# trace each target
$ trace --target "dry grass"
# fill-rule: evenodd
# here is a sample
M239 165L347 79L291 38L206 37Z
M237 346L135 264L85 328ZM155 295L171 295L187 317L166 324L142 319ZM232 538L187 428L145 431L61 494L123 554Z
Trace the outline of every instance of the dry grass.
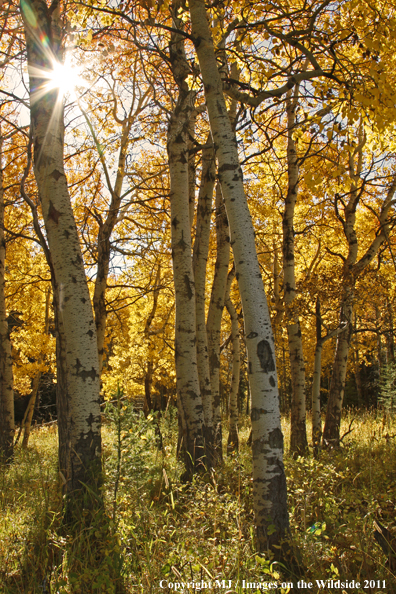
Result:
M262 581L285 579L282 568L270 566L270 561L259 558L255 552L250 471L250 453L246 445L248 426L241 428L241 454L226 460L223 468L209 479L198 478L192 485L180 484L181 464L175 459L176 419L166 419L162 424L163 452L156 449L153 423L135 420L133 425L126 411L122 423L122 459L115 506L116 459L115 434L113 425L105 425L103 434L106 477L105 496L108 513L97 518L97 525L75 527L73 535L66 533L61 523L61 500L56 467L56 428L38 428L33 433L28 451L17 450L13 466L0 472L0 590L1 594L38 593L101 592L160 593L159 581L233 580L232 592L243 592L236 585L237 580ZM374 518L396 532L396 421L382 414L355 411L347 414L343 422L342 433L348 431L352 417L354 430L344 438L342 449L332 452L322 452L318 460L311 458L293 460L286 456L285 464L288 480L290 517L293 542L300 553L301 571L306 581L331 578L344 580L380 580L381 587L359 589L366 593L395 591L395 578L385 564L386 559L372 537ZM286 445L289 429L288 422L283 420ZM111 517L115 508L114 523Z

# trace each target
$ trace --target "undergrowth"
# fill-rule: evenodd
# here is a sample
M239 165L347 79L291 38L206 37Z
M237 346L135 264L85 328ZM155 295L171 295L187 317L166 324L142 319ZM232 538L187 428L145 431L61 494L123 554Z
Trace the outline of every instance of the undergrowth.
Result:
M258 555L255 549L250 450L246 444L249 431L247 424L240 431L240 454L227 457L221 470L197 478L191 483L180 483L183 466L176 458L177 422L173 408L162 418L137 416L127 404L120 402L107 408L103 432L104 493L105 509L100 510L87 522L84 515L67 529L62 521L62 502L60 481L57 471L57 438L55 425L40 427L33 431L28 450L17 449L13 465L0 469L0 590L1 594L70 593L154 593L170 591L166 583L211 581L213 592L262 592L256 588L242 589L243 582L268 582L280 584L294 580L283 568ZM378 520L396 534L396 422L384 413L354 411L345 416L342 431L347 434L340 450L321 453L318 459L312 457L293 459L285 455L292 541L300 563L299 575L294 577L296 590L298 578L313 583L312 592L318 592L315 580L354 581L369 585L353 592L396 592L395 577L387 566L384 555L373 539L373 520ZM321 592L342 592L342 588L320 588ZM287 445L289 426L284 419L283 424ZM224 588L213 589L217 579ZM184 592L198 591L186 588Z

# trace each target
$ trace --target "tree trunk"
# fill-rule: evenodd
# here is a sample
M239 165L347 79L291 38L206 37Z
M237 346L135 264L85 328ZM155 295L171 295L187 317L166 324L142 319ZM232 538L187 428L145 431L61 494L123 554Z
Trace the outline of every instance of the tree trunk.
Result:
M358 399L358 405L359 407L364 404L363 389L361 378L360 369L359 344L358 335L359 334L355 334L355 347L353 353L353 366L356 386ZM354 332L356 332L357 324L357 317L355 313L354 320Z
M67 448L67 456L59 455L66 465L66 491L70 493L81 489L82 483L94 489L100 481L101 451L98 356L95 326L78 235L70 200L63 162L64 129L62 100L58 95L58 90L47 90L40 68L47 72L52 68L51 59L62 59L61 39L62 23L57 5L50 11L43 0L33 0L29 5L29 14L25 13L22 5L27 49L30 86L31 127L34 147L34 169L59 297L57 304L58 331L60 335L59 363L62 368L62 381L67 384L68 409L66 414L69 443L63 443L60 437L60 450ZM46 44L36 42L38 38L47 39ZM59 422L65 422L65 416L62 410Z
M150 411L153 407L151 396L153 377L154 365L153 356L154 346L151 337L151 325L154 319L156 313L160 288L161 266L159 263L156 275L153 293L153 304L145 324L144 334L147 345L147 368L144 381L145 393L143 411L146 417L148 416Z
M286 101L288 125L287 159L288 169L288 190L285 202L285 208L283 218L283 258L285 311L287 328L292 388L291 425L291 437L290 450L293 455L305 455L308 450L308 445L306 431L305 377L305 368L300 324L298 312L296 308L296 293L294 235L294 214L297 198L299 170L295 143L293 137L295 122L295 112L297 104L298 90L298 85L292 97L292 91L288 92Z
M273 333L256 251L253 226L244 191L242 171L239 162L236 138L229 118L223 93L221 77L218 71L213 43L203 0L189 0L192 32L203 79L212 135L219 167L219 176L226 206L231 235L237 277L242 301L248 354L249 380L252 393L252 409L251 413L253 434L252 442L253 464L253 501L257 531L257 548L261 553L270 548L280 557L280 549L276 548L288 532L287 492L283 461L283 436L281 431Z
M340 325L347 323L349 324L347 330L339 335L337 339L335 354L330 384L329 397L327 406L326 419L323 435L323 442L326 447L339 447L341 417L343 400L345 388L345 383L350 342L352 331L352 326L351 321L353 309L353 302L354 292L351 287L344 292L343 300L341 306Z
M317 297L316 306L316 342L313 377L312 392L312 444L314 449L314 453L317 454L319 448L321 443L322 430L321 425L321 414L320 391L321 369L321 358L323 345L321 333L321 320L320 301Z
M190 117L194 107L195 93L189 90L185 79L189 73L189 66L185 56L183 37L172 32L170 50L170 57L172 69L179 91L177 103L168 125L167 148L169 161L171 216L171 238L176 311L175 330L175 355L178 407L183 435L186 470L188 477L205 463L203 429L203 409L199 383L197 363L196 332L195 289L192 267L188 172L188 129ZM177 15L180 4L178 0L172 4L172 15L176 28L183 25Z
M392 309L391 304L387 298L387 314L389 326L389 330L386 336L387 340L388 362L393 363L395 360L394 336L393 312Z
M5 263L6 249L4 227L5 210L4 197L3 172L3 140L0 129L0 462L8 462L12 460L15 429L14 418L13 366L10 339L7 320L5 293Z
M232 282L235 276L235 268L233 268L228 275L225 302L226 307L231 319L232 365L232 375L229 402L229 431L227 449L228 454L239 450L238 417L238 397L240 374L240 344L239 333L238 316L234 305L230 296L230 290Z
M193 110L192 114L191 114L188 126L188 181L189 187L188 191L189 209L190 229L192 229L194 220L195 204L196 182L196 156L194 142L196 120L198 114L197 110Z
M209 247L210 227L215 176L215 160L213 148L204 148L202 155L202 172L200 190L198 199L196 233L194 245L193 264L196 298L196 331L198 372L203 406L205 443L208 467L213 466L213 413L208 348L208 342L206 328L206 313L205 309L206 293L206 271Z
M206 326L208 341L208 347L213 413L214 441L214 462L216 466L222 463L223 459L222 444L222 429L220 383L220 358L221 322L223 313L230 253L230 242L227 215L219 182L216 187L216 243L217 251L213 284Z
M315 455L317 454L321 443L322 432L321 421L320 384L321 376L321 358L323 345L317 342L315 351L313 379L312 392L312 443Z

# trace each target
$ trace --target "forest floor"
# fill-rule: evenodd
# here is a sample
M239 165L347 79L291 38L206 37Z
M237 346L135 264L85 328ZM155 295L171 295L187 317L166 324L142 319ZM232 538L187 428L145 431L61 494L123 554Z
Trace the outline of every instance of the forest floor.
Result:
M191 582L195 585L177 591L197 592L204 581L208 587L202 591L226 594L255 593L271 588L286 592L285 586L293 580L283 567L259 556L255 551L250 450L246 444L249 431L247 424L240 431L241 447L238 455L226 456L222 468L208 477L199 477L191 484L180 483L183 466L176 460L177 422L171 408L161 421L162 451L158 446L155 429L156 418L136 418L128 405L121 408L109 405L103 430L105 482L104 487L105 512L101 511L88 523L83 518L69 531L62 522L61 482L57 470L57 437L55 424L36 427L27 450L17 449L14 462L8 469L0 469L0 594L71 593L144 593L175 592L177 583ZM345 414L341 433L347 433L353 418L352 431L346 435L339 451L321 452L318 460L312 457L293 459L285 455L291 533L299 564L294 566L294 589L308 592L377 592L396 593L396 579L387 565L385 556L373 538L373 521L378 520L396 534L396 419L379 412L351 411ZM283 426L288 449L289 423L284 419ZM300 580L313 585L306 589ZM322 588L316 580L324 580Z

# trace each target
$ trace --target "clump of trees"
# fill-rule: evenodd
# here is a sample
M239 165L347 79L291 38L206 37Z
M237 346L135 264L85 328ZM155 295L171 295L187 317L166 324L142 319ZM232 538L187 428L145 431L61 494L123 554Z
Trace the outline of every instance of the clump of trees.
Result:
M2 64L0 155L0 451L4 462L12 459L15 434L13 403L14 390L33 394L24 423L26 446L40 374L56 371L60 471L68 501L76 502L82 489L97 492L100 487L101 433L100 402L121 385L130 399L143 393L145 414L176 401L179 423L179 446L185 461L186 478L222 464L224 407L229 414L228 452L238 448L238 393L241 376L248 387L252 447L254 511L258 549L280 555L289 529L280 410L291 410L291 454L307 456L306 404L312 402L314 448L339 446L342 409L347 383L353 378L359 404L366 404L361 381L363 366L375 363L379 372L394 361L393 326L395 177L393 72L393 19L391 7L376 8L359 2L288 4L173 0L86 4L23 0L20 5L7 0L3 4L0 48ZM326 385L327 417L322 435L320 404ZM20 326L10 325L10 311L20 312Z

